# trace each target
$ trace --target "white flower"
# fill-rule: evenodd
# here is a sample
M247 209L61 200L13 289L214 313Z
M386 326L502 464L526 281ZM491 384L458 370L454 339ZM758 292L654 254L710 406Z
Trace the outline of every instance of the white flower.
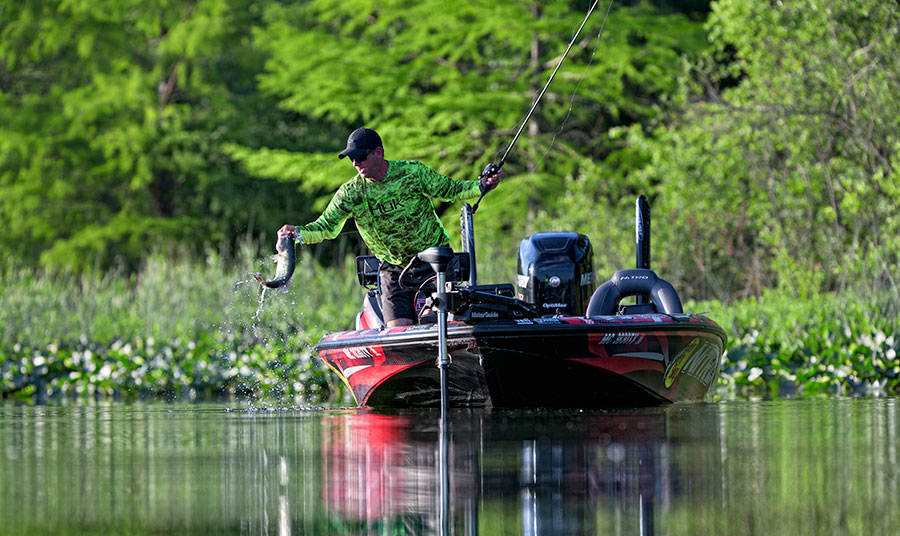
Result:
M763 370L758 367L754 367L750 369L750 373L747 377L748 381L754 381L759 378L763 374Z

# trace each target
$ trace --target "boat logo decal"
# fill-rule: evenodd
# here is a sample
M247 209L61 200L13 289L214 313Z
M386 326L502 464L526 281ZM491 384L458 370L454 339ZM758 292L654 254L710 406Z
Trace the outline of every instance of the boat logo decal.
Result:
M683 373L695 379L707 387L718 372L720 352L715 344L695 338L688 343L670 363L666 370L664 377L665 388L670 388L679 374Z
M563 308L567 307L567 303L546 303L542 304L543 307L548 309L555 308Z
M551 287L557 287L560 285L561 281L559 277L554 275L550 277L548 282Z
M645 335L641 333L631 332L614 332L604 334L603 338L599 341L599 345L615 345L638 344L642 343L645 339Z
M365 360L376 363L384 360L384 355L380 348L381 347L371 347L360 346L356 347L351 347L340 349L344 356L350 360Z
M473 318L499 318L499 313L495 311L472 311L470 315L472 319Z
M594 284L594 272L588 272L581 275L580 282L580 286L586 286Z
M519 325L533 325L534 323L532 320L528 319L515 319L515 323Z

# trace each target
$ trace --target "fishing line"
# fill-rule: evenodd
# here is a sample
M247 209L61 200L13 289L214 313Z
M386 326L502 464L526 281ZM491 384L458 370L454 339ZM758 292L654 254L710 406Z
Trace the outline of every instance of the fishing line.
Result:
M530 116L530 115L527 111L526 114L513 125L512 129L518 129L522 124L526 122ZM501 145L494 153L492 157L492 161L495 160L503 149ZM577 28L573 28L571 35L573 39L577 36L580 31L581 27ZM534 106L536 102L540 99L540 96L536 96L532 101L531 105ZM594 8L593 6L589 8L588 17ZM595 1L594 5L598 2ZM596 51L596 45L595 48Z
M526 176L515 189L506 196L503 201L489 206L496 206L507 201L515 195L528 180L550 152L557 138L570 118L573 108L576 95L594 59L614 0L610 0L599 30L589 61L585 67L579 80L571 96L567 114L554 134L548 146L537 163L533 166ZM507 148L497 167L502 167L505 160L535 110L537 105L546 91L577 38L599 1L595 0L581 24L575 32L573 37L553 72L541 92L535 100L523 121L518 122L517 125L521 125L512 141ZM483 194L476 203L473 213L484 196ZM494 165L490 163L489 167Z
M508 147L497 165L498 168L502 167L506 159L537 107L537 106L557 73L591 14L600 0L594 0L585 17L576 32L550 76L548 80L535 100L522 123Z

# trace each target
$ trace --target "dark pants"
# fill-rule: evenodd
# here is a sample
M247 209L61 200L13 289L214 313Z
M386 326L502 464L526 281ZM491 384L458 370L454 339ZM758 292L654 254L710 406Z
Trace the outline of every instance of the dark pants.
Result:
M403 278L401 287L399 279L404 267L395 265L382 261L379 268L379 280L380 284L383 315L385 324L393 320L401 318L409 319L416 323L417 319L415 304L417 291L422 290L427 298L436 290L436 274L428 264L416 259L412 267L408 270Z

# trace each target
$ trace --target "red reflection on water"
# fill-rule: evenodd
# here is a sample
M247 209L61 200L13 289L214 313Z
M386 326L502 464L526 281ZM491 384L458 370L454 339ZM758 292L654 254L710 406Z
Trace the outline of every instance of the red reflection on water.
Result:
M372 521L388 517L406 510L405 497L409 487L409 471L404 469L404 461L409 448L407 432L411 424L410 419L400 416L379 415L372 413L359 413L323 423L326 436L323 441L324 480L323 493L327 507L343 519L359 521Z

